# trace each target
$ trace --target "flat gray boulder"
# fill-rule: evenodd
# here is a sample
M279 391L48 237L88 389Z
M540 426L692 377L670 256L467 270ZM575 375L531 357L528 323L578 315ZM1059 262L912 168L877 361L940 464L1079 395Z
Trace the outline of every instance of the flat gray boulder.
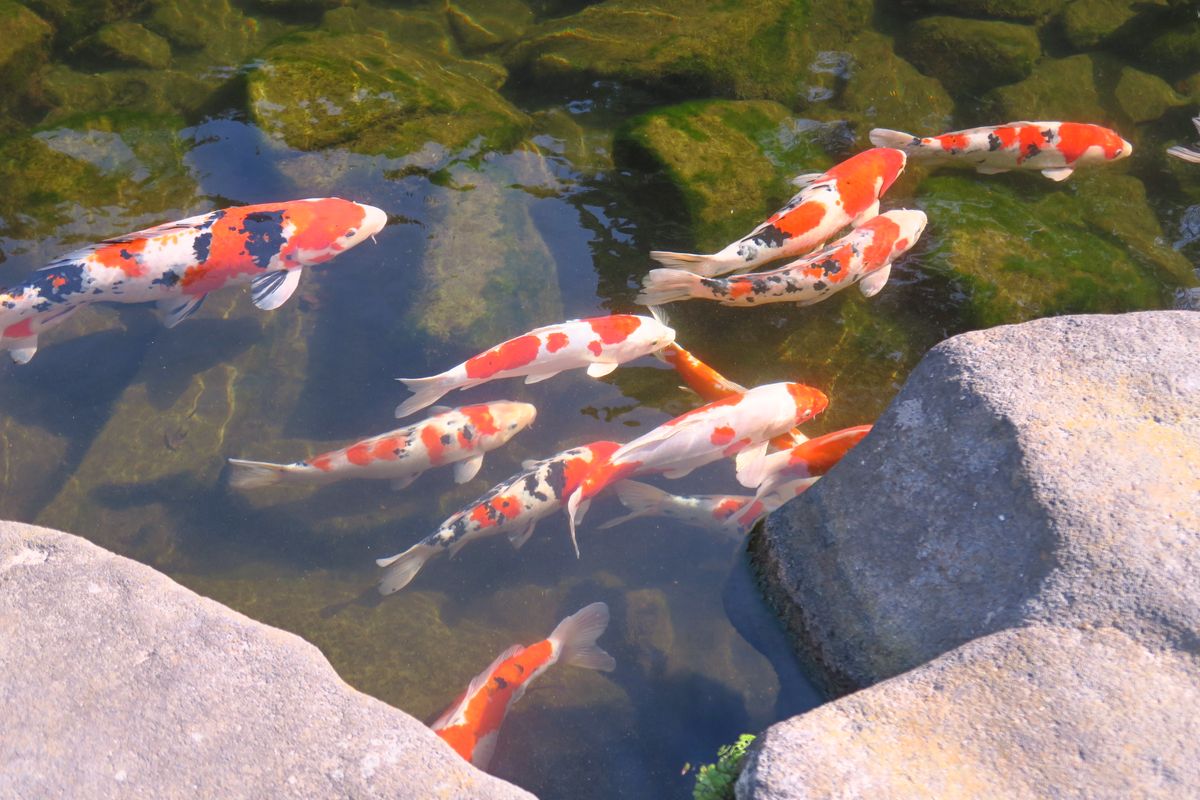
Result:
M955 336L930 350L865 440L812 489L770 517L750 543L769 600L781 611L804 657L830 692L844 693L902 673L975 638L1027 623L1118 628L1148 647L1196 649L1200 634L1200 314L1185 310L1052 318Z
M113 554L72 535L18 523L0 522L0 783L0 798L290 798L532 798L528 793L471 767L417 720L344 684L318 649L294 635L257 622L186 589L151 568Z
M737 797L776 800L931 798L994 800L1173 798L1196 797L1200 781L1200 698L1195 655L1147 647L1115 628L1073 629L1034 626L995 633L972 642L917 669L773 726L755 743L737 785Z

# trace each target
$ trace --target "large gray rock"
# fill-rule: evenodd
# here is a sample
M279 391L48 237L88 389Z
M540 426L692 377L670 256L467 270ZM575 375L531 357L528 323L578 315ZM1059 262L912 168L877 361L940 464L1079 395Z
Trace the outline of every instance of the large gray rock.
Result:
M1032 623L1119 628L1147 648L1195 647L1200 623L1200 347L1200 313L1167 311L1111 316L1060 317L955 336L932 349L862 443L818 485L771 517L750 546L769 596L826 688L839 694L899 674L977 637Z
M161 798L231 797L531 798L530 794L472 768L418 721L345 685L316 648L292 634L261 624L187 590L160 573L62 532L17 523L0 522L0 713L0 797Z
M1035 626L996 633L970 643L922 667L772 727L754 744L737 785L737 797L797 800L825 798L965 798L1018 800L1040 798L1194 798L1200 785L1200 668L1194 655L1148 647L1115 628L1071 629Z

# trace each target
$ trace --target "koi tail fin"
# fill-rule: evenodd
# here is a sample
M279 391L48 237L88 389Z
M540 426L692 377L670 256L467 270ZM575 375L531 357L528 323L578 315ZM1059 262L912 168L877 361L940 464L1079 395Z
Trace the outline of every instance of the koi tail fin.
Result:
M606 631L610 616L608 606L602 602L596 602L587 606L561 621L548 638L558 646L558 661L584 668L611 672L615 667L615 659L596 644L596 639Z
M413 395L398 406L395 411L395 418L404 418L433 404L450 391L456 388L460 388L453 378L442 374L424 378L398 379Z
M1175 146L1168 148L1167 153L1173 156L1192 163L1200 163L1200 150L1193 149L1183 146Z
M742 267L744 263L740 257L723 255L724 251L717 254L695 254L658 251L650 251L650 258L667 268L676 269L708 277L719 275L734 271Z
M600 525L600 529L607 529L636 518L652 515L658 512L662 507L666 499L670 497L669 493L644 483L630 480L626 480L617 484L615 488L621 502L631 513L610 520Z
M868 135L870 142L877 147L895 148L910 153L921 148L920 138L911 134L889 129L875 128L870 131Z
M389 595L407 586L425 564L441 550L437 547L423 543L417 543L402 553L386 558L376 559L377 566L389 568L378 585L378 590L381 595Z
M231 469L228 480L229 486L236 489L251 489L274 485L284 482L296 471L295 465L261 462L229 458L227 460Z
M674 269L652 269L643 280L643 288L634 302L654 307L665 303L690 299L694 297L702 298L707 296L703 289L703 276L689 271Z

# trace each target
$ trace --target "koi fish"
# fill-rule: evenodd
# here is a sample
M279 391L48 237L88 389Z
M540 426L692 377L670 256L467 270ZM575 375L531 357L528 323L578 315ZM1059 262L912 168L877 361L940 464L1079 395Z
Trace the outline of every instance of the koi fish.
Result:
M847 452L861 441L871 429L872 425L861 425L843 429L811 439L787 451L768 455L764 467L765 476L759 485L754 500L741 509L735 522L740 532L747 532L765 514L775 510L791 499L805 491L842 459Z
M535 329L495 346L440 374L425 378L399 379L414 395L396 408L395 417L402 418L431 404L452 390L474 387L495 379L525 376L525 384L531 384L550 378L564 370L586 367L588 376L599 378L611 373L620 364L651 353L671 343L676 335L672 329L650 317L619 314L568 321Z
M903 171L906 161L904 151L886 148L875 148L856 155L821 174L801 175L792 181L802 189L784 206L747 236L728 245L718 253L705 255L652 251L650 257L664 266L684 270L708 277L753 269L769 261L802 255L817 247L847 225L857 226L878 214L880 198Z
M656 357L673 367L689 388L704 400L710 402L735 394L747 391L746 387L730 380L675 342L655 353ZM808 439L797 428L772 440L772 445L780 449L788 449ZM652 311L656 311L656 315L663 314L655 306L651 306Z
M593 670L610 671L615 668L615 660L595 643L609 623L609 609L605 603L597 602L589 605L561 621L548 638L528 647L515 645L502 653L482 672L471 681L466 690L430 727L462 757L480 769L486 769L494 752L499 731L511 706L521 698L532 681L558 662Z
M655 473L671 478L682 477L698 467L723 458L736 457L738 481L744 486L754 489L761 481L763 464L769 440L810 419L827 407L828 398L817 389L796 383L776 383L757 387L713 402L672 419L618 449L606 463L596 466L569 499L567 506L571 533L575 536L575 524L586 512L591 499L608 486L620 480Z
M649 516L665 516L693 526L716 531L728 531L730 518L756 499L752 496L715 495L679 496L640 482L625 479L614 486L621 503L632 512L599 525L600 529L607 529L632 519Z
M895 210L876 216L845 236L819 250L776 270L724 278L705 277L680 269L654 269L645 277L642 291L636 302L653 305L681 300L698 299L714 300L725 306L745 307L776 302L789 302L801 305L812 305L856 283L865 297L873 297L887 283L893 261L914 245L926 226L927 218L924 212L917 210Z
M1017 169L1040 170L1044 176L1055 181L1067 180L1078 166L1113 161L1130 156L1133 146L1113 130L1092 124L1047 121L1033 122L1023 121L957 131L926 138L888 129L873 129L868 136L874 145L904 150L911 158L941 162L959 161L971 165L981 174L995 174Z
M404 588L430 559L448 551L452 557L469 542L504 533L514 548L519 549L530 538L538 521L562 508L570 495L580 484L594 464L604 461L621 446L615 442L600 441L567 450L547 459L526 462L521 471L495 486L485 494L446 519L435 532L402 553L375 561L379 566L389 568L379 585L379 593L386 595Z
M1192 163L1200 163L1200 149L1196 149L1180 145L1168 148L1167 153L1173 156ZM1199 135L1200 133L1200 117L1194 117L1192 121Z
M17 364L27 363L36 352L40 332L59 324L84 305L97 302L139 303L156 302L167 327L172 327L196 312L209 292L234 284L251 283L253 304L266 311L278 308L294 293L304 266L323 263L379 232L387 222L386 213L378 208L337 198L312 199L226 208L96 243L58 258L18 285L0 292L0 345Z
M532 404L509 401L496 401L491 403L455 408L434 408L435 414L418 423L359 441L347 447L321 454L308 460L285 465L228 458L231 469L229 483L233 488L248 489L284 483L330 483L351 478L390 479L395 489L405 488L424 472L434 467L454 463L454 480L461 484L474 477L482 466L484 454L499 447L533 422L537 412Z

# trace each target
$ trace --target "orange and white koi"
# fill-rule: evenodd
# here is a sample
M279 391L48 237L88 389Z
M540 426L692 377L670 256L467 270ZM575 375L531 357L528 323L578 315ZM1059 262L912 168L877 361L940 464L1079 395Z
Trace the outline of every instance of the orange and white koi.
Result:
M432 378L399 379L414 395L396 408L396 418L402 418L433 403L452 390L474 387L495 379L525 376L527 384L540 382L565 370L586 367L588 376L599 378L611 373L620 364L651 353L671 343L676 335L672 329L650 317L619 314L568 321L535 329L495 346Z
M708 277L752 269L774 260L799 256L819 246L847 225L859 225L878 214L880 197L904 170L906 159L904 151L876 147L853 156L824 173L801 175L792 182L802 188L789 202L745 237L728 245L718 253L706 255L652 251L649 257L666 267L684 270Z
M1192 163L1200 163L1200 149L1180 145L1169 147L1167 153L1173 156ZM1200 134L1200 117L1194 117L1192 121L1196 129L1198 134Z
M448 551L452 557L469 542L505 533L514 548L519 549L530 538L538 521L561 509L595 464L604 461L621 446L615 442L600 441L564 451L548 459L526 462L521 471L495 486L485 494L446 519L435 532L400 554L377 560L377 564L388 569L379 585L379 593L386 595L404 588L430 559Z
M418 423L365 439L343 448L290 464L279 464L230 458L229 484L234 488L247 489L285 483L307 483L324 484L352 478L390 479L396 489L405 488L424 472L434 467L453 464L455 481L462 484L474 477L482 466L484 454L499 447L533 422L537 412L532 404L510 401L494 402L451 409L436 407L435 414Z
M1017 169L1039 170L1053 181L1064 181L1080 166L1114 161L1130 156L1133 146L1113 130L1094 124L1046 121L1031 122L1021 121L951 132L926 138L888 129L873 129L868 136L874 145L902 149L910 158L940 162L958 162L972 166L981 174L995 174Z
M727 378L676 342L654 354L659 359L672 366L683 380L687 387L704 400L710 402L735 394L747 391L745 387ZM772 440L772 445L780 449L787 449L808 439L797 428ZM651 308L659 317L663 314L656 306Z
M714 300L725 306L745 307L780 302L808 305L819 302L848 287L857 284L865 297L872 297L882 289L889 277L893 261L914 245L924 230L928 218L920 210L895 210L878 215L845 236L819 250L776 270L722 278L705 277L680 269L652 269L644 279L643 289L637 299L638 303L652 305L691 299Z
M871 429L872 425L861 425L838 430L809 440L787 451L771 454L766 457L763 481L758 485L755 499L740 510L735 521L739 531L747 532L761 516L775 510L791 499L805 491L844 457L846 453L863 439Z
M278 308L293 294L304 266L323 263L379 232L387 222L386 214L378 208L337 198L318 198L226 208L110 239L70 253L42 268L20 284L0 292L0 345L16 363L27 363L37 351L39 333L60 323L84 305L99 302L137 303L156 302L169 328L196 312L208 293L232 284L251 283L253 303L264 311Z
M728 532L730 519L754 500L754 496L730 495L702 495L686 496L674 495L651 485L631 480L625 480L616 484L614 488L621 502L631 512L600 524L600 529L607 529L632 519L650 516L663 516L703 529L721 532Z
M698 467L723 458L736 457L738 481L744 486L754 489L763 479L762 469L769 440L810 419L827 407L828 398L817 389L796 383L776 383L757 387L708 404L670 420L618 449L607 462L596 466L568 501L569 526L574 537L575 523L581 519L593 497L617 481L648 474L661 474L669 478L682 477Z
M482 672L471 681L466 690L430 727L462 757L480 769L486 769L494 752L499 731L509 710L524 694L531 682L558 662L593 670L610 671L615 668L615 660L595 643L609 623L609 609L605 603L597 602L589 605L561 621L548 638L527 647L515 645L502 653Z

